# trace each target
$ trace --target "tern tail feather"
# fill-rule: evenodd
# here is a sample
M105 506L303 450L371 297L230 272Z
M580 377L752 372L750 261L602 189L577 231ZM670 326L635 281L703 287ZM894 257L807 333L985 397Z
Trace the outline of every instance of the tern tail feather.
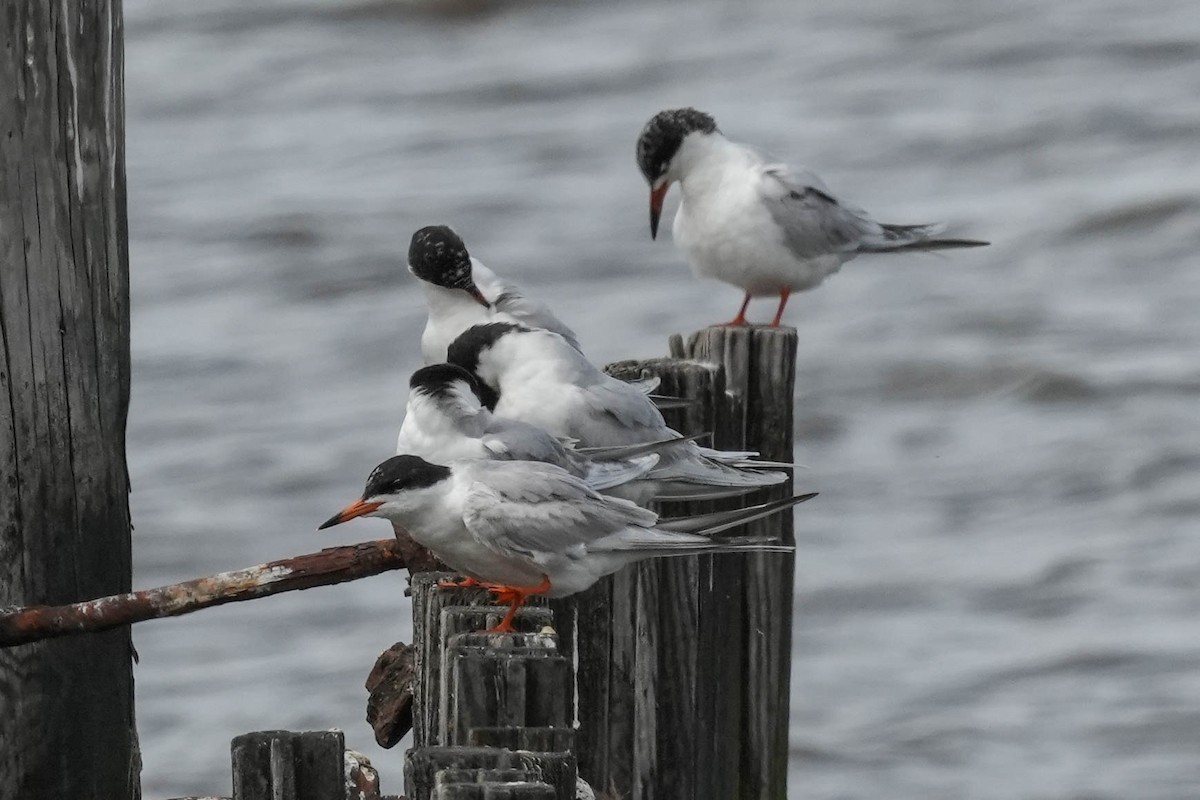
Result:
M817 492L812 492L745 508L677 518L660 519L656 527L660 530L666 530L713 536L731 528L746 524L783 511L817 496Z
M652 499L660 501L685 502L723 499L742 496L759 491L762 487L756 485L746 486L729 486L713 485L683 481L677 482L671 481L656 482Z
M660 457L654 453L623 460L593 460L588 467L585 480L592 489L599 491L619 486L642 477L657 465Z
M788 477L786 473L773 471L742 469L708 459L707 458L670 460L651 471L648 477L661 481L679 483L691 483L722 487L759 487L776 485L785 481Z
M780 512L816 496L815 492L741 509L660 521L654 528L627 527L590 546L588 551L595 552L627 553L629 562L654 557L733 552L794 552L794 546L780 543L775 537L752 537L712 538L715 534Z
M599 460L626 459L649 453L660 453L665 450L685 444L708 435L706 432L690 436L665 439L631 445L626 445L576 448L578 452Z
M862 242L858 248L860 252L927 251L988 246L990 242L978 240L951 238L936 238L945 229L942 224L915 225L881 224L883 235L877 239L873 237Z
M590 552L628 553L630 561L641 560L645 558L731 552L793 552L794 546L781 544L776 540L761 538L727 539L715 540L700 535L657 529L627 528L589 547Z

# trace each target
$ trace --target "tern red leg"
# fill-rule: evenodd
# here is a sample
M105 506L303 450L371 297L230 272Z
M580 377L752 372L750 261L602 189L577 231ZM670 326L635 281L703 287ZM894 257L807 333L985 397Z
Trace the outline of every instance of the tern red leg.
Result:
M542 582L534 587L500 586L488 587L496 599L502 602L510 602L510 607L504 618L497 626L483 631L485 633L493 633L514 632L513 622L519 609L530 596L542 594L550 590L551 584L547 576L543 576Z
M791 292L791 289L782 289L780 292L780 301L777 312L771 324L771 327L778 327L780 323Z
M736 317L731 321L723 324L725 326L744 326L748 324L745 315L751 296L749 292L744 295L744 299Z

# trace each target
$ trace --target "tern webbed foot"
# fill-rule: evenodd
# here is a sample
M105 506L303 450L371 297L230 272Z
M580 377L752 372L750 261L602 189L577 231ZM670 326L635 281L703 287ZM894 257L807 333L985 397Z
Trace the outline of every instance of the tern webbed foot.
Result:
M542 594L550 590L551 584L547 576L543 576L542 582L536 586L532 587L493 585L485 584L496 600L500 602L508 602L510 606L508 612L497 626L484 630L483 633L508 633L515 632L513 622L518 611L530 596Z

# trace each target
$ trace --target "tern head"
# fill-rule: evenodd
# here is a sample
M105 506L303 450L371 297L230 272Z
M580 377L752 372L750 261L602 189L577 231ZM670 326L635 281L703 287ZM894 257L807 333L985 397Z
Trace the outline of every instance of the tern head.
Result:
M693 108L662 110L647 122L638 139L636 150L637 163L651 190L650 201L650 223L652 238L656 237L663 201L671 182L677 178L672 169L674 160L684 141L691 134L707 135L718 132L715 121L711 116Z
M473 326L462 333L447 348L447 361L473 374L485 385L496 392L500 391L499 385L500 371L504 366L496 363L496 359L492 357L498 346L506 337L521 334L531 333L532 329L515 323L496 322Z
M490 410L494 410L498 397L495 391L485 384L473 373L457 365L449 363L442 363L423 367L414 372L410 379L410 395L417 395L430 398L441 406L483 406Z
M480 305L490 308L491 304L476 286L473 279L471 258L463 241L449 226L427 226L413 233L408 253L408 268L419 279L444 288L464 291Z
M452 473L450 468L432 464L419 457L410 455L397 455L388 459L375 468L368 478L362 497L339 512L318 527L319 531L361 516L377 516L404 523L409 515L429 502L431 489L450 479Z

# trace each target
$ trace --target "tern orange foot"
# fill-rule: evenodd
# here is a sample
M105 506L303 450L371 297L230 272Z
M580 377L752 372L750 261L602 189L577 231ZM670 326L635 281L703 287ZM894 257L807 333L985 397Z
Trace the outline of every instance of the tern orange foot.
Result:
M441 589L458 588L472 588L485 585L475 579L468 576L463 576L458 578L440 581L438 582L437 587Z
M510 607L504 618L497 626L483 631L485 633L500 633L515 632L513 622L517 613L520 608L530 596L542 594L550 590L551 584L547 576L543 576L542 582L535 587L503 586L487 586L497 601L510 603Z
M780 300L777 312L771 324L771 327L778 327L780 323L791 292L791 289L782 289L780 292Z
M748 324L745 316L751 297L750 293L746 293L742 304L736 317L732 320L721 325L725 327L738 326L744 326Z

